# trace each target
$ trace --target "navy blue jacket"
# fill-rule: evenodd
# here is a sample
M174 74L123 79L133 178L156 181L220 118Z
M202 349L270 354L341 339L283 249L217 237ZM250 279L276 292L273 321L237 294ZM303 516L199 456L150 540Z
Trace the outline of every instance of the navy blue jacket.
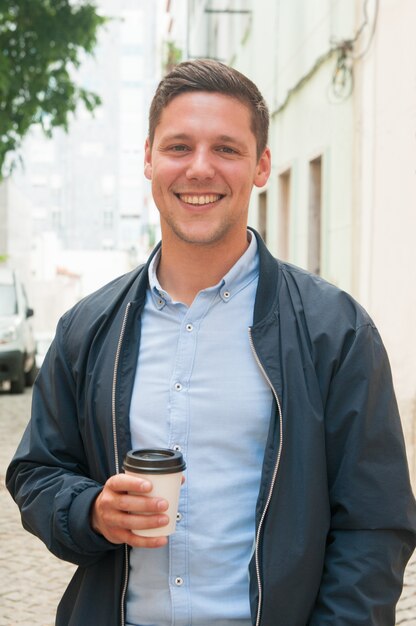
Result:
M250 599L254 626L394 626L395 606L401 591L404 568L415 546L416 508L410 485L403 439L387 357L377 330L368 315L351 297L318 277L273 258L259 237L260 274L250 338L255 358L271 386L275 398L256 510L256 549L250 564ZM130 449L129 410L140 341L140 321L147 285L147 265L117 279L82 301L60 319L55 340L34 386L32 417L7 474L7 486L20 508L24 527L42 539L54 554L79 566L58 608L57 626L124 625L125 594L128 577L128 547L110 544L89 527L90 507L108 477L120 470L124 454Z

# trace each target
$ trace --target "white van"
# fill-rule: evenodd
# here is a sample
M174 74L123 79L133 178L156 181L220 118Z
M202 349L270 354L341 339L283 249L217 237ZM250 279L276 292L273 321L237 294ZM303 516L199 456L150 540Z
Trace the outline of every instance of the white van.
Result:
M35 379L37 372L35 356L36 350L34 336L30 318L34 315L34 311L28 305L25 289L13 270L0 267L0 382L11 381L11 393L23 393L25 386L31 386Z

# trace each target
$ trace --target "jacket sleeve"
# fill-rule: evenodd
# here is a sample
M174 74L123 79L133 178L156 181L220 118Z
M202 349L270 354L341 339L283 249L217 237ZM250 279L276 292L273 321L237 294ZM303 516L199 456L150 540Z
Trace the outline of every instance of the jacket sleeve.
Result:
M372 324L364 324L344 344L340 360L330 385L325 409L328 482L331 511L331 524L327 542L324 567L319 594L308 626L395 626L395 607L401 592L405 566L414 548L416 521L414 500L410 484L403 438L391 377L389 364L380 336Z
M90 526L89 517L91 505L102 488L100 482L91 479L83 440L80 433L76 396L78 392L64 348L62 319L58 325L57 334L34 385L31 418L15 455L9 466L6 477L6 485L20 509L24 528L42 540L53 554L60 558L82 566L86 566L98 561L105 552L119 548L94 532Z

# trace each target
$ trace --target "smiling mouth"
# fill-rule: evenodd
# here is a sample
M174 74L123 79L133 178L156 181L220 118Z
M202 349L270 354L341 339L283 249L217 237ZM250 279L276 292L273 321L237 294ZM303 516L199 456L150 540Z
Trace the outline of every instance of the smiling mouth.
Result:
M176 196L182 201L187 204L191 205L198 206L215 203L225 196L221 194L185 194L177 193Z

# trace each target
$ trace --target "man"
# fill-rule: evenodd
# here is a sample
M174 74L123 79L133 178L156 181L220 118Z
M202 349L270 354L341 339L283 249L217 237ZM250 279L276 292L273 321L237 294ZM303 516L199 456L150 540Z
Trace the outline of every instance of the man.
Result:
M248 205L253 185L264 187L270 174L267 106L255 85L240 73L214 61L183 62L161 81L151 106L144 165L161 218L162 242L142 268L116 280L78 304L61 319L54 342L34 387L32 419L7 473L7 485L21 510L24 527L41 538L54 554L79 566L58 608L57 625L255 626L393 625L404 569L415 545L415 505L409 482L402 434L386 354L372 320L352 298L316 276L274 259L254 230L247 230ZM151 483L122 473L122 460L128 449L151 446L181 449L187 462L186 482L182 485L176 533L170 537L146 538L131 532L167 525L166 501L147 496Z

